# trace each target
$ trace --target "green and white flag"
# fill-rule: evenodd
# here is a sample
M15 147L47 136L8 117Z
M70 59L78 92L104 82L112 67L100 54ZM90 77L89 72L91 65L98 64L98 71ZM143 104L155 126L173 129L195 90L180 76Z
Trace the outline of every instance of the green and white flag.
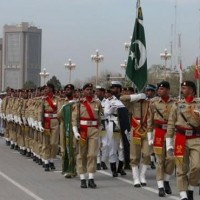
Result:
M140 1L138 0L137 3L137 15L136 17L134 29L129 52L128 61L126 71L126 73L129 79L134 83L138 90L138 92L142 91L143 87L144 88L147 81L147 56L146 49L145 34L143 24L143 18L142 9L140 6Z

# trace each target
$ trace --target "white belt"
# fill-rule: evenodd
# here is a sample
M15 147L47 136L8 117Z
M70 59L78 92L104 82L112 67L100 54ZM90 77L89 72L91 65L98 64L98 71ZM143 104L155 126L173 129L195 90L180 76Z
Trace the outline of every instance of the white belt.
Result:
M51 118L56 118L57 116L57 114L50 113L46 113L45 112L44 117Z
M98 125L97 124L97 121L90 121L84 120L80 120L80 125L94 126Z

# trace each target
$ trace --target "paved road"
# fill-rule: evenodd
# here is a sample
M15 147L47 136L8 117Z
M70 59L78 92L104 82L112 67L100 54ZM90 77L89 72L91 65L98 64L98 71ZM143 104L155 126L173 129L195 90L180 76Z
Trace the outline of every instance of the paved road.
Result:
M132 200L149 200L164 199L157 197L157 190L155 178L155 170L149 169L147 173L148 181L148 187L137 189L132 186L132 177L130 169L127 172L127 176L115 178L111 177L110 170L103 171L96 172L96 182L98 186L97 189L81 189L79 178L77 177L73 179L65 179L61 174L61 163L59 158L55 160L56 171L48 172L44 172L43 168L35 163L30 159L20 155L17 151L13 150L6 146L3 138L0 138L0 200L80 200ZM167 196L165 199L170 199L179 200L175 185L175 177L173 176L172 184L173 196ZM195 199L199 199L198 192L198 188L195 189Z

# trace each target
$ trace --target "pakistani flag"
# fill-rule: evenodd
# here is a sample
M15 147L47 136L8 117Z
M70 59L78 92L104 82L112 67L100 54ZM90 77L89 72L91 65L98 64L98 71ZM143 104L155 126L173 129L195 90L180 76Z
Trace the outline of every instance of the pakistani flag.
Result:
M143 18L142 9L140 6L140 1L138 0L137 5L137 16L135 21L135 25L131 42L129 53L127 66L126 71L126 73L129 79L134 83L137 88L139 92L144 88L147 81L147 58L146 49L145 34L143 24Z

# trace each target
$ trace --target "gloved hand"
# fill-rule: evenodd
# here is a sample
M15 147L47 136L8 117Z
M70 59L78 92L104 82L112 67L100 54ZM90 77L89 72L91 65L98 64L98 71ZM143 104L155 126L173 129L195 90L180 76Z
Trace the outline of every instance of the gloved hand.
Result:
M75 126L72 127L74 135L77 140L80 140L80 135L78 131L78 128Z
M25 117L22 117L23 123L25 125L27 125L27 121Z
M146 99L146 94L142 93L138 94L134 94L130 95L130 102L137 101L144 99Z
M42 122L40 120L38 123L38 129L40 132L44 132L44 127L43 129Z
M18 123L18 118L15 114L13 117L15 123Z
M22 124L22 121L20 117L18 115L17 120L17 121L21 127Z
M172 143L172 138L166 138L166 146L167 154L170 156L174 156L174 151Z
M147 134L148 142L149 146L153 145L153 133L151 132L147 132Z

